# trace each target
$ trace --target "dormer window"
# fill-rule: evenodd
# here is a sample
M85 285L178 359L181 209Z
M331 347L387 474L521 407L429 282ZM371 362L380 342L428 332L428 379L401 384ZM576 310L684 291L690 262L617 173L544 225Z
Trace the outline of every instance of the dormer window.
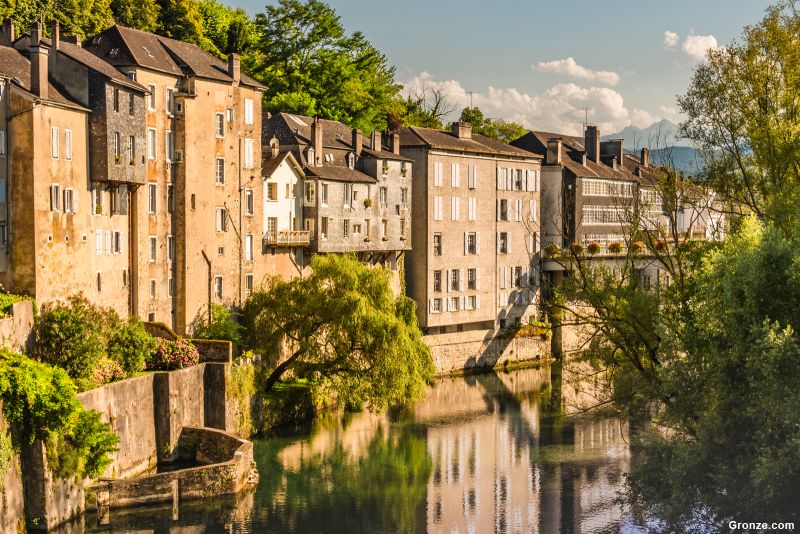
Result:
M355 161L355 156L352 152L347 154L346 159L347 157L347 164L350 169L354 169Z
M314 148L310 147L309 147L307 151L307 161L308 165L312 166L316 165L315 152Z
M117 57L119 54L119 48L112 48L109 53L109 56L112 57Z
M328 153L326 154L325 155L325 161L332 163L334 160L333 154L329 153Z

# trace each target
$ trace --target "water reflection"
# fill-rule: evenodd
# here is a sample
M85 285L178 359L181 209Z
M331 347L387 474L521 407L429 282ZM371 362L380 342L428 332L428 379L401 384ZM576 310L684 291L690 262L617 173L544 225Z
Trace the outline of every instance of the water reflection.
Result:
M311 533L315 532L374 533L422 532L439 533L583 533L634 530L635 526L614 502L630 463L626 439L627 427L618 421L563 416L558 409L563 403L560 375L544 368L440 380L414 408L400 414L358 414L321 420L311 433L256 442L256 457L262 481L254 493L182 507L180 520L171 521L169 511L112 513L112 529L79 525L74 532L97 531L149 533Z

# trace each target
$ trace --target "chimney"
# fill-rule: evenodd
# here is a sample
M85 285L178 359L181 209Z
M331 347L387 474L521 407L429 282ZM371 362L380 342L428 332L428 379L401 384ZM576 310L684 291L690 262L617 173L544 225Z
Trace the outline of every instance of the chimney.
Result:
M648 148L642 148L641 151L641 158L640 160L641 166L645 167L649 167L649 152Z
M80 47L82 43L80 38L76 35L68 35L63 37L63 41L74 44Z
M373 130L371 134L371 146L373 151L379 152L382 150L381 141L381 133L377 130Z
M624 161L624 139L614 139L607 141L601 141L600 148L601 158L606 157L615 158L618 164L622 165Z
M457 122L453 122L451 126L451 133L459 139L471 139L472 127L471 123L459 121Z
M273 136L270 141L269 144L271 151L271 156L273 159L278 157L280 149L280 144L277 138L273 135Z
M393 154L398 155L400 154L400 137L398 131L394 131L389 134L390 136L390 147Z
M235 83L239 83L241 75L240 66L240 59L238 54L232 53L228 57L228 75L233 79Z
M29 49L30 53L31 69L31 92L44 99L48 99L48 47L41 45L41 38L42 32L41 23L37 22L31 26L31 44Z
M585 152L588 159L596 163L600 163L600 133L596 126L590 125L586 127L585 134Z
M562 138L551 138L547 140L546 165L561 165L562 161Z
M361 156L363 145L363 134L359 129L355 128L352 131L352 143L354 152L357 156Z
M318 116L315 117L311 127L312 146L315 156L315 160L314 164L319 166L323 165L324 158L323 157L323 136L322 125Z
M0 39L0 44L7 46L12 46L15 39L15 25L13 19L8 18L3 21L2 30L2 39Z
M60 25L58 21L54 20L51 27L51 48L55 50L59 50L60 36Z

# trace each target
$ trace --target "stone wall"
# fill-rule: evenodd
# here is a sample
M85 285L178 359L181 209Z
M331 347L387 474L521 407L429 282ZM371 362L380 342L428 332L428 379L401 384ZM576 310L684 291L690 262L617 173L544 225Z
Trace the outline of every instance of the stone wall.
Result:
M0 346L7 347L12 350L19 352L26 352L31 340L31 335L34 324L33 302L29 301L13 303L8 317L0 319Z
M24 523L23 492L20 463L18 455L13 454L10 459L10 464L4 474L0 471L0 532L11 534L24 532ZM2 402L0 402L0 434L4 435L9 430L2 416Z
M430 348L437 374L444 374L490 368L499 365L539 361L550 356L550 341L539 337L530 337L502 338L493 330L475 330L464 332L422 336Z

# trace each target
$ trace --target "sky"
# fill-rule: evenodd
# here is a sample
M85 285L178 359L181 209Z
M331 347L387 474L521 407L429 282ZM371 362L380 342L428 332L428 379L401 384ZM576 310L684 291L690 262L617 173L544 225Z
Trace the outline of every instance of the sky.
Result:
M629 125L645 127L661 119L680 120L675 97L687 90L693 70L708 48L722 46L741 36L743 26L759 22L770 2L765 0L673 0L661 2L624 0L589 1L487 0L328 0L348 32L361 31L397 68L396 78L406 93L440 87L459 110L473 102L488 117L518 121L528 128L580 135L588 106L588 122L597 125L603 135L616 132ZM264 0L226 0L254 14L264 9Z

